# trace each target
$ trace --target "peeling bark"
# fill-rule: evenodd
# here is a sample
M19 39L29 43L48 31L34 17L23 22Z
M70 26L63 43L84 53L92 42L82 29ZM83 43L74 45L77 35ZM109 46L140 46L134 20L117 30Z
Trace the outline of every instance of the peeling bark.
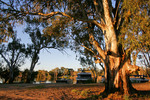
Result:
M103 92L107 92L107 94L111 93L118 92L125 94L129 94L134 90L130 81L129 74L139 69L139 67L134 65L131 65L130 62L132 61L128 60L131 58L127 55L123 54L123 49L121 48L117 48L121 45L118 45L117 36L117 32L116 34L115 28L113 24L112 16L111 16L109 7L108 0L103 0L104 11L105 23L105 28L101 29L105 31L104 36L106 48L105 51L101 49L101 48L97 42L94 38L93 34L91 34L89 35L90 39L90 42L98 52L103 61L103 62L105 66L105 91Z
M121 58L120 60L120 64L118 68L115 68L113 67L114 65L115 64L113 59L108 58L106 58L111 60L106 60L105 63L105 92L110 93L119 92L123 94L132 94L130 93L134 91L132 90L136 90L132 87L132 85L129 78L130 73L135 72L133 71L139 70L139 67L137 66L131 65L129 61L121 61Z

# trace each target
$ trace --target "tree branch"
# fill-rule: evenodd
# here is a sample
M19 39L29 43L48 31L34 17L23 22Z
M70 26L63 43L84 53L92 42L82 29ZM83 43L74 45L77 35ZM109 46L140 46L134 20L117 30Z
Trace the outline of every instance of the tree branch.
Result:
M115 9L113 22L114 26L116 22L116 18L118 18L118 13L119 7L121 0L116 0L116 1Z
M83 45L80 45L83 47L94 54L95 55L94 51L87 47Z
M18 59L20 54L20 53L21 52L17 53L15 61L14 61L13 65L16 65Z
M62 12L52 12L47 14L43 14L43 13L35 13L35 14L41 15L42 16L48 17L49 18L55 15L59 14L59 15L62 15L72 19L74 18L67 14ZM30 13L29 13L30 14ZM32 14L32 13L31 14ZM34 13L33 14L34 14Z
M95 20L91 19L80 19L76 17L73 17L65 13L61 12L52 12L48 14L39 13L36 14L43 16L50 18L51 17L58 14L64 16L65 16L72 19L73 20L83 21L84 22L91 23L95 24L95 25L103 30L105 29L105 24L104 23L100 23ZM35 14L37 13L28 13L31 14ZM102 22L104 22L103 19Z
M89 36L91 44L93 44L94 48L96 49L103 60L105 59L105 54L104 50L102 50L100 46L99 45L99 44L94 38L93 34L89 34Z
M0 54L2 57L6 62L9 67L10 67L10 63L1 52Z
M0 2L8 6L12 6L10 5L5 2L1 0L0 1Z

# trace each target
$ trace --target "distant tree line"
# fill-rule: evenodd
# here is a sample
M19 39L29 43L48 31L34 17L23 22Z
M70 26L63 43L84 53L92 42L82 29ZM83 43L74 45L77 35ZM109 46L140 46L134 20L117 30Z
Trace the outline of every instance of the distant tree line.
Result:
M59 68L58 67L54 69L53 69L50 71L43 70L33 71L31 82L35 82L35 81L37 82L54 81L54 82L58 79L72 79L74 81L76 79L77 75L77 73L84 72L88 72L92 73L92 71L88 68L80 68L76 71L75 71L72 69L67 68L63 67ZM25 69L24 71L20 71L19 69L15 69L14 72L14 79L12 83L16 82L19 83L26 83L28 78L29 69ZM7 68L3 67L4 68L0 67L0 78L1 78L5 80L3 83L9 83L9 70ZM102 70L97 70L98 75L104 75L104 71Z

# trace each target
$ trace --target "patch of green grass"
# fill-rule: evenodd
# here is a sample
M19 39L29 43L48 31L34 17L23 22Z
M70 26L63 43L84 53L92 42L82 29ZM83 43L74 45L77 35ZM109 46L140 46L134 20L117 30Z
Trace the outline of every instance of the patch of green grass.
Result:
M90 92L89 89L84 89L86 90L82 90L80 95L84 97L87 97Z
M74 89L70 92L75 93L78 95L85 97L87 97L90 92L90 90L88 89L82 90L78 90Z
M80 94L80 91L75 89L74 89L70 92L75 93L78 95Z
M87 97L88 97L91 91L88 89L84 89L86 90L82 90L80 94L80 96Z
M123 96L124 100L131 100L129 96L130 95L125 95Z
M79 90L74 89L70 92L75 93Z

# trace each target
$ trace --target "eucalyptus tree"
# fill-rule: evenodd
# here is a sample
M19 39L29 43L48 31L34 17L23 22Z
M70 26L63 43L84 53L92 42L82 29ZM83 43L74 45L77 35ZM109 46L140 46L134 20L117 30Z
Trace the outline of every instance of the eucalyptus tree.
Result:
M20 68L22 64L23 65L25 60L26 54L26 49L24 44L21 44L19 38L18 40L15 36L12 38L12 42L8 43L7 45L5 44L1 44L0 47L0 55L5 62L7 64L5 65L9 67L5 69L8 70L9 75L5 75L8 76L8 81L9 83L13 83L14 80L17 75L16 76L17 72L19 75L19 66Z
M47 22L44 23L42 20L40 23L39 18L34 17L30 16L30 17L28 16L26 20L27 28L26 26L25 32L29 34L31 42L32 43L28 44L28 55L29 55L31 59L31 63L30 68L28 75L27 83L29 83L33 80L30 79L34 79L30 76L32 76L32 72L33 72L36 65L38 63L40 51L44 49L46 49L49 53L48 49L55 49L60 51L63 52L63 50L67 47L68 43L68 41L67 37L65 37L63 33L61 34L57 33L52 35L47 35L43 33L45 32L42 32L42 29L47 26Z
M76 39L74 46L78 46L77 40L84 38L77 38L85 35L84 39L88 39L88 43L82 43L83 47L87 48L91 51L96 51L97 60L98 58L104 63L105 69L105 92L110 93L117 91L127 94L131 93L133 89L134 90L129 79L130 73L139 69L138 66L131 64L130 56L133 51L138 49L142 47L147 48L150 43L149 26L149 14L150 0L53 0L49 1L41 0L40 1L34 0L26 0L20 1L16 0L16 2L12 3L5 2L2 0L0 0L4 5L9 7L12 9L2 9L1 11L7 14L11 12L10 16L14 14L18 17L22 16L23 17L31 15L38 17L49 22L50 22L48 27L44 29L44 32L49 35L57 33L65 32L69 36ZM80 32L77 31L78 34L74 35L74 27L79 26L79 30L84 24L85 29ZM104 43L105 47L103 48L100 43L98 38L103 34ZM98 33L95 33L95 29L102 30Z

